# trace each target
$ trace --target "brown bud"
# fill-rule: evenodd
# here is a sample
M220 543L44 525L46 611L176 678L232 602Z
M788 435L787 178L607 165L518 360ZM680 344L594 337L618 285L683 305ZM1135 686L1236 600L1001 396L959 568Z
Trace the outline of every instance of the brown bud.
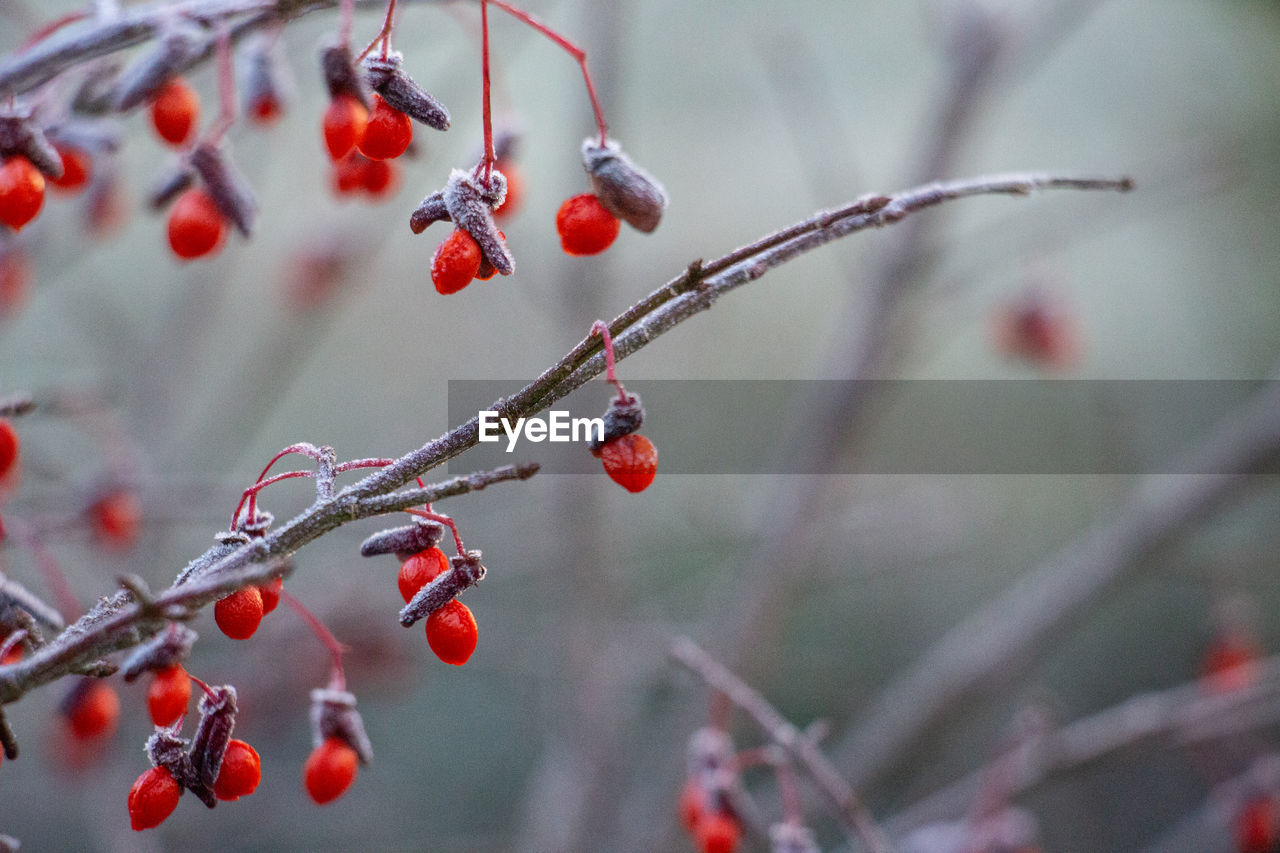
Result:
M182 72L206 50L207 36L203 30L192 25L173 25L155 43L153 48L127 67L117 78L113 91L113 98L116 110L125 111L138 106L151 98L171 79Z
M240 51L241 89L246 112L260 120L264 117L257 112L261 103L272 103L280 111L293 97L293 84L292 77L281 53L281 41L275 34L259 33L245 41Z
M194 184L196 176L194 168L184 159L174 163L161 173L158 180L154 183L148 193L148 204L151 209L159 211L165 208L175 199Z
M594 192L606 210L638 230L648 233L656 229L668 201L665 190L653 176L634 164L615 141L610 140L602 147L589 138L583 141L582 152L584 167L590 176Z
M485 575L487 570L480 562L480 552L472 550L464 556L451 557L450 569L442 573L415 594L400 612L399 619L402 626L408 627L442 607L460 593L478 583Z
M30 113L10 113L5 115L0 115L0 159L16 155L25 156L45 176L52 179L60 178L63 173L62 158L40 127L33 122Z
M492 170L487 185L467 171L454 169L443 192L444 202L449 216L457 227L467 231L476 241L484 257L503 275L514 273L514 261L493 219L493 210L501 205L506 196L506 178L500 171Z
M401 69L402 55L396 52L383 59L370 56L364 60L365 78L369 86L381 95L388 104L417 121L440 131L448 130L450 126L450 117L446 108L433 96L420 86Z
M216 780L234 727L237 705L235 688L229 685L212 688L212 695L205 694L197 706L202 717L190 747L189 756L197 778L203 784L211 788Z
M419 234L436 221L449 221L450 217L444 201L444 195L442 191L436 191L426 197L412 213L410 219L410 227L413 233Z
M323 76L331 98L343 94L353 97L368 109L370 105L369 95L362 81L362 76L355 67L349 49L346 45L330 45L321 50L321 67Z
M627 399L623 400L617 397L613 397L603 419L604 423L603 435L599 440L593 439L589 444L590 451L598 456L602 447L609 442L624 435L634 433L642 426L644 411L639 395L628 393Z
M179 623L171 622L166 629L141 646L137 647L124 662L121 669L125 682L133 682L142 672L163 670L178 664L187 659L194 643L198 637L195 631Z
M313 745L319 747L327 738L338 737L354 750L362 764L369 764L372 760L372 747L360 715L356 710L356 698L352 693L332 688L311 690L311 717Z
M428 520L421 520L409 525L381 531L367 538L362 544L360 550L361 555L367 557L385 554L405 552L411 554L421 552L438 544L444 536L444 525Z
M237 228L246 237L250 236L254 219L257 213L257 205L248 183L234 166L221 148L209 143L202 143L192 152L190 160L220 210Z

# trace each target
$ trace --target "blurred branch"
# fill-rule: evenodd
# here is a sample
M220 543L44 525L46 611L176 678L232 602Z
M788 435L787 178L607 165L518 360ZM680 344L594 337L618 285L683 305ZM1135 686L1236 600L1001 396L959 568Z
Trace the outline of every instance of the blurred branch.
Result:
M885 834L877 824L874 817L854 790L822 753L813 740L790 723L760 694L715 660L688 637L677 637L672 641L669 651L671 657L697 675L711 687L721 693L750 716L764 731L768 737L791 757L810 777L832 807L841 825L853 836L860 839L873 853L888 853L892 849Z
M999 597L943 636L917 663L883 691L861 725L848 736L838 750L840 766L850 767L852 783L862 788L898 765L920 736L966 700L1022 674L1072 618L1138 569L1143 559L1219 507L1242 494L1253 479L1248 476L1280 453L1280 383L1267 383L1257 396L1221 420L1210 437L1171 470L1207 473L1183 476L1149 476L1140 481L1125 502L1089 527Z
M1251 681L1232 690L1215 690L1200 680L1161 691L1134 696L1117 705L1039 736L1025 739L1019 747L998 760L1009 798L1021 795L1051 779L1102 759L1159 742L1181 746L1218 740L1275 723L1280 717L1280 655L1258 663ZM990 767L973 772L904 810L886 823L894 836L926 823L963 816L978 796Z

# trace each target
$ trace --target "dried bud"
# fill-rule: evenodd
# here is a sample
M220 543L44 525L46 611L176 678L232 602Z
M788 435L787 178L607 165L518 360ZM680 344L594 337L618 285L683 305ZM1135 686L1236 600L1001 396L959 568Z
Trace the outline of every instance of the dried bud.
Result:
M121 131L118 123L111 120L70 120L46 127L45 132L50 141L92 153L115 153L120 147Z
M444 201L443 191L436 191L426 197L410 216L410 227L413 233L419 234L436 221L449 221L450 217Z
M64 175L61 156L48 139L42 129L33 122L30 113L11 113L0 116L0 159L16 155L23 155L47 178L56 179Z
M360 550L361 555L367 557L392 553L401 553L414 554L435 546L440 542L444 535L444 528L441 524L427 520L419 520L409 525L381 531L367 538L362 544Z
M481 553L473 550L462 556L451 557L449 570L442 573L415 594L400 612L399 619L402 626L408 627L442 607L460 593L478 583L485 575L487 571L480 561Z
M113 99L117 110L126 111L138 106L153 97L169 80L183 71L206 50L207 36L203 29L190 25L174 24L156 42L154 47L125 69L116 80Z
M642 426L644 411L639 395L628 393L627 399L613 397L604 416L604 427L603 436L599 439L593 439L589 444L590 452L598 456L602 447L609 442L624 435L634 433Z
M212 688L211 694L203 695L197 707L202 717L190 747L189 756L198 781L211 789L220 771L223 758L234 727L237 705L235 688L230 685Z
M101 115L113 109L115 88L122 64L114 59L105 59L92 66L92 72L86 75L71 100L70 108L72 112L85 115Z
M433 96L424 90L401 69L403 56L396 51L384 59L370 56L364 60L365 78L369 86L379 93L389 105L419 122L441 131L449 130L451 119L446 108Z
M444 202L449 216L456 226L466 231L476 240L484 257L503 275L514 273L514 261L493 219L493 210L501 205L506 195L506 178L500 171L492 170L487 185L467 171L454 169L443 192Z
M183 159L175 162L163 171L148 193L148 204L152 210L159 211L166 207L175 199L192 186L196 178L196 174L194 169L187 160Z
M191 155L190 160L220 210L237 228L245 237L250 236L254 219L257 213L257 204L247 182L220 148L212 144L205 143L198 145Z
M634 164L615 141L610 140L602 147L589 138L583 141L582 150L584 167L590 176L594 193L609 212L638 230L648 233L656 229L668 201L664 188L652 175Z
M242 70L241 88L246 112L260 122L270 121L277 117L292 98L293 92L292 77L281 53L280 40L276 34L259 33L246 40L241 50L239 66Z
M321 50L321 65L323 76L331 98L343 94L353 97L367 108L371 107L369 95L362 81L362 76L355 67L349 49L346 45L330 45Z
M125 682L133 682L142 672L163 670L178 664L187 659L194 643L198 637L195 631L179 623L171 622L165 630L135 650L126 660L121 668Z
M360 715L355 709L356 699L353 694L344 690L329 689L313 689L311 693L311 715L313 746L318 747L328 738L338 737L355 751L361 763L367 765L372 761L372 748Z
M493 144L495 160L500 162L510 160L516 156L521 137L520 133L513 129L508 128L495 132Z

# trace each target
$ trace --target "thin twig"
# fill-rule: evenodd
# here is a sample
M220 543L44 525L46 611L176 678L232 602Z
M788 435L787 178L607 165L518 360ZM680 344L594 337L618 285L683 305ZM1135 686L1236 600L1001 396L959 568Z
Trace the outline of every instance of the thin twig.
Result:
M712 688L722 693L756 722L771 740L786 752L809 776L833 808L841 825L875 853L887 853L892 849L887 837L858 795L815 744L790 723L760 694L715 660L688 637L678 637L671 643L669 652L672 658L700 677Z

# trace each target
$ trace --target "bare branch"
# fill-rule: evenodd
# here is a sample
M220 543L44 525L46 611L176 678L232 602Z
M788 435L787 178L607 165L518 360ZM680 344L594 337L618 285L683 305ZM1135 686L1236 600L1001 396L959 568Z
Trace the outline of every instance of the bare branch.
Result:
M1280 383L1267 383L1257 396L1221 421L1210 438L1170 470L1207 473L1183 476L1152 475L1141 480L1125 503L1088 528L999 597L946 634L916 664L882 692L863 723L845 740L837 753L840 766L852 767L854 785L864 786L894 767L923 733L961 703L997 683L1006 683L1022 674L1070 620L1142 565L1142 559L1183 532L1189 525L1243 492L1249 476L1280 452Z
M672 657L726 697L745 712L763 729L767 736L790 756L809 776L831 805L841 825L854 837L861 840L873 853L887 853L892 849L886 836L855 791L823 754L814 741L802 733L782 716L765 698L719 663L688 637L678 637L672 641L669 652Z

